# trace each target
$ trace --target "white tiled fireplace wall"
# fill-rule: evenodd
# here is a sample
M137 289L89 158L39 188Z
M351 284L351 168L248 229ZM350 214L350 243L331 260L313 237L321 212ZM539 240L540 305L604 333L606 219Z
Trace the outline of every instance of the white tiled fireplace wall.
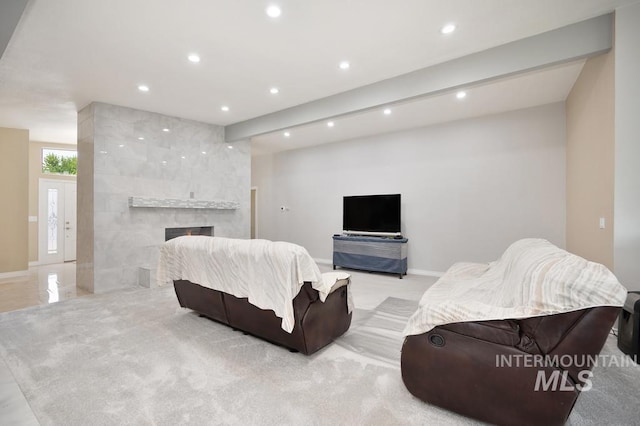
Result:
M250 226L250 149L248 141L236 142L230 145L225 143L223 127L102 103L92 103L78 113L78 212L77 277L78 286L97 293L138 285L139 267L156 268L159 248L164 241L164 230L168 227L214 226L216 236L248 238ZM128 205L129 196L180 199L190 199L192 194L195 200L225 200L239 202L239 208L233 210L158 208L133 208Z

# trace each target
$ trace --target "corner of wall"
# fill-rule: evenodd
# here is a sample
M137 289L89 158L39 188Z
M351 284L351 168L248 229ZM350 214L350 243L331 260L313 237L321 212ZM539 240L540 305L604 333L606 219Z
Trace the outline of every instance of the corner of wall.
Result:
M613 237L614 217L613 213L614 173L614 51L588 59L585 64L566 101L567 141L567 217L566 246L569 251L613 269ZM599 228L602 219L605 225L603 229Z
M4 205L11 208L0 208L0 221L3 225L3 234L0 240L0 273L11 273L17 271L24 271L28 269L28 260L29 256L28 249L28 173L29 131L24 129L18 129L0 128L0 178L4 184L0 186L0 196Z

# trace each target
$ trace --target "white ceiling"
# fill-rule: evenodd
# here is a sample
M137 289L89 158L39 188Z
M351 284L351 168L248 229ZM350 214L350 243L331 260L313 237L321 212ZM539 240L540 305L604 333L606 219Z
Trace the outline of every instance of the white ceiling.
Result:
M235 123L345 91L613 11L617 7L638 0L404 0L396 2L385 0L190 0L186 3L173 0L31 0L0 62L0 127L28 128L32 140L76 143L76 111L91 102L99 101L222 125ZM333 136L323 137L313 125L293 130L290 140L282 141L281 133L253 138L255 149L268 151L332 141L387 131L565 99L582 64L572 64L472 89L464 103L454 104L447 94L400 105L384 120L374 111L337 121ZM271 19L264 12L271 2L282 6L282 17ZM448 37L438 33L441 25L454 21L459 29ZM203 58L197 65L189 62L186 55L195 51ZM345 72L337 67L341 60L350 60L351 68ZM136 89L139 84L148 84L150 91L143 94ZM268 92L273 85L281 90L276 96ZM222 104L231 107L227 113L220 110Z

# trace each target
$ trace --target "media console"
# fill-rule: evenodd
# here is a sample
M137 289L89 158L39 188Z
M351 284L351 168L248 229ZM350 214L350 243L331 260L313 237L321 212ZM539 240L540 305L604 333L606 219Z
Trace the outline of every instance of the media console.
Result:
M382 272L398 274L400 279L407 273L407 238L396 238L376 237L345 235L333 235L333 268L340 267L376 272Z

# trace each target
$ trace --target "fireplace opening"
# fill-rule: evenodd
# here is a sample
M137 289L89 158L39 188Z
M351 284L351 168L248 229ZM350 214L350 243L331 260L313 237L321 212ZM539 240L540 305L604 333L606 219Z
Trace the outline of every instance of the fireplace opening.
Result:
M213 236L213 226L200 226L196 227L183 227L169 228L165 228L165 241L181 236L192 235L198 235Z

